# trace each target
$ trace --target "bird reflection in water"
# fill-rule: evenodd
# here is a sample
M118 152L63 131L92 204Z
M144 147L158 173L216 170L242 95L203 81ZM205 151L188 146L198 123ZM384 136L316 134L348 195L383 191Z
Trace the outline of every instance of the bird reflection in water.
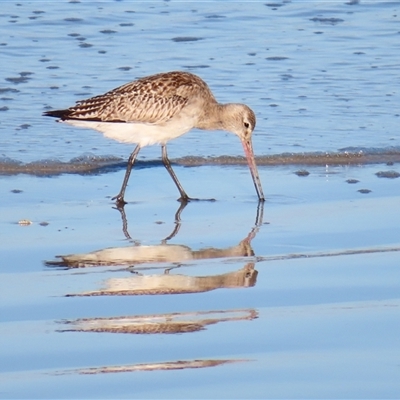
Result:
M237 244L226 248L212 248L193 250L189 246L167 244L168 240L177 235L181 224L180 216L184 206L180 206L175 216L175 227L171 234L156 246L135 245L126 247L105 249L89 253L60 256L60 261L47 263L73 269L82 268L88 271L93 271L92 266L129 266L120 272L129 271L129 277L107 279L102 289L70 294L66 297L76 296L80 297L113 295L117 296L156 295L194 293L201 293L222 288L247 288L256 285L257 272L254 268L255 264L254 253L251 243L258 231L263 219L263 203L260 203L257 213L256 222L246 237ZM57 332L97 333L142 335L181 334L204 331L210 327L222 323L250 322L258 317L258 311L252 308L217 310L205 310L138 315L104 316L63 320L58 322L60 327ZM217 357L204 359L178 359L155 363L138 363L119 365L106 365L67 371L59 373L97 374L126 372L208 368L233 363L250 361L246 359L222 359ZM225 257L253 258L238 270L212 276L195 276L169 273L169 270L188 260L217 259ZM169 263L173 265L165 269L165 274L137 275L138 268L155 269L158 263ZM120 208L125 236L129 237L127 219L123 208ZM133 263L135 268L131 269Z
M108 248L87 253L64 255L58 257L62 260L47 262L47 265L56 265L71 268L84 268L96 266L129 266L129 271L136 274L121 278L110 278L105 281L103 288L79 293L68 294L68 296L141 295L179 294L186 293L196 293L205 292L221 288L228 288L251 287L255 285L258 272L254 268L254 260L246 262L244 266L238 270L216 275L204 276L195 276L180 274L169 274L170 269L178 268L180 264L195 260L215 259L224 258L254 257L254 252L251 246L251 242L256 235L262 222L263 214L263 204L261 201L257 210L256 222L246 237L237 244L226 248L207 248L193 251L189 246L178 244L168 244L167 241L177 234L180 226L180 215L185 205L181 205L175 216L175 226L173 232L158 245L137 245L121 247ZM165 274L139 274L140 269L159 268L158 263L168 263L173 265L164 266ZM126 217L123 208L120 208L123 224L124 235L129 235ZM151 267L142 267L146 264L151 264Z
M254 263L247 263L244 267L236 271L229 272L224 274L207 276L192 276L180 274L171 274L137 275L121 278L110 278L106 280L104 287L100 289L73 294L68 294L67 297L82 296L105 296L116 295L120 296L127 295L131 296L138 295L157 295L178 294L199 293L224 288L232 288L251 287L255 285L258 272L254 268Z
M252 309L245 309L243 310L230 310L171 313L155 315L129 316L105 318L84 318L73 320L62 321L61 323L67 325L67 328L58 330L60 332L80 332L103 333L146 334L179 334L204 330L207 326L222 322L249 321L259 317L256 310ZM207 368L237 362L250 361L245 359L229 359L180 360L157 363L150 363L115 366L107 366L79 369L75 371L69 371L81 374L95 374L124 372L147 371L170 370L200 368Z
M257 311L252 309L234 310L203 311L189 312L180 312L150 315L140 315L116 317L84 318L73 320L67 320L60 322L67 327L59 330L61 332L98 332L136 334L169 334L195 332L203 330L208 326L222 322L227 322L252 320L258 317Z
M45 262L47 266L54 266L70 268L82 268L98 266L117 266L162 263L177 263L192 260L208 259L228 257L249 257L254 256L254 252L251 246L251 242L254 238L263 222L263 207L264 203L260 202L257 208L257 212L255 224L251 229L248 235L236 245L225 248L217 248L211 247L198 250L193 250L188 246L181 244L169 244L167 242L178 234L181 224L181 214L187 203L180 204L179 208L175 214L175 225L173 231L157 245L142 245L138 243L130 246L108 248L86 253L82 253L57 256L58 260ZM118 207L122 220L122 228L126 238L132 240L128 230L128 223L125 212L123 207Z
M157 363L149 363L128 365L116 366L107 366L88 368L84 368L73 371L69 371L65 373L77 373L83 375L89 375L127 372L150 371L165 371L189 369L194 369L215 367L234 363L251 361L246 359L196 359L192 360L182 360Z

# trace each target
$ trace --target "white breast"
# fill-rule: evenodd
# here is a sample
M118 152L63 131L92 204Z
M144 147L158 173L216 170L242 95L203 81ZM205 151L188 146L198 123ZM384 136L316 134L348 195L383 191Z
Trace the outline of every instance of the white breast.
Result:
M140 145L142 147L157 144L165 144L170 140L174 139L186 133L194 127L196 123L196 118L190 107L177 116L163 123L158 124L154 123L130 122L113 122L93 121L73 119L63 121L59 121L78 127L93 129L102 132L105 137L124 143L132 143Z
M182 135L190 130L192 126L176 126L170 125L163 127L158 125L141 123L129 123L109 122L91 121L67 120L65 121L59 121L78 127L93 129L103 133L105 137L124 143L132 143L140 145L142 147L157 144L163 144Z

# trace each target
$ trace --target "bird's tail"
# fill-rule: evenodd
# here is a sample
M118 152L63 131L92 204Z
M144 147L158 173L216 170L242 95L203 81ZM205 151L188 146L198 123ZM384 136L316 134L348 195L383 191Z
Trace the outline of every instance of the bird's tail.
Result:
M59 118L62 120L64 120L67 118L70 111L68 110L51 110L43 113L44 116L48 116L52 117Z

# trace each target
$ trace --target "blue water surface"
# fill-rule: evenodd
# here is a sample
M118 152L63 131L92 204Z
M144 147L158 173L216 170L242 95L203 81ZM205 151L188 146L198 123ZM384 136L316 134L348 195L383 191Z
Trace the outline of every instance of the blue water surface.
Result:
M118 192L125 171L101 169L90 174L0 174L0 398L172 398L399 398L400 320L399 164L377 160L377 164L308 165L306 171L292 164L259 167L267 202L259 205L247 166L210 164L195 168L173 165L188 195L213 201L195 201L182 208L174 184L158 161L161 152L157 146L142 150L138 158L152 162L136 165L126 192L127 206L118 211L110 198ZM0 11L0 165L33 162L33 168L64 161L70 168L96 159L126 159L133 148L104 138L98 132L65 126L41 115L46 110L72 106L75 101L102 93L134 79L161 71L182 70L198 74L209 84L220 102L245 102L258 115L253 144L257 156L299 153L317 154L342 151L374 153L378 158L390 149L399 149L400 5L399 1L277 1L271 2L75 1L2 1ZM243 155L239 140L229 133L194 131L170 143L170 157L201 156Z
M400 27L397 2L250 2L134 2L124 1L102 2L23 2L7 1L1 6L0 27L2 68L0 72L1 156L26 162L48 158L66 161L86 153L127 157L132 148L103 138L99 133L55 124L54 120L40 115L48 108L65 108L73 105L75 101L99 94L139 77L170 70L184 70L196 73L209 83L220 102L245 102L254 109L258 119L254 141L255 153L262 155L296 152L333 151L348 147L381 148L399 145L399 73ZM186 155L214 156L242 154L241 145L230 134L195 131L171 143L171 158ZM159 158L159 149L155 147L141 152L142 158Z

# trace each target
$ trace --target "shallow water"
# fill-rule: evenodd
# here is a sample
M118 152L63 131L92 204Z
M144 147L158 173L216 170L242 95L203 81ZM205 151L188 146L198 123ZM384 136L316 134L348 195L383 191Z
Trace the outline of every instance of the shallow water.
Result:
M150 2L3 2L0 14L0 143L0 233L1 237L0 290L0 398L400 398L398 359L400 355L399 197L399 69L400 7L398 2L251 2ZM101 93L140 76L174 69L189 70L205 78L221 102L245 102L255 110L258 120L253 142L267 200L263 206L258 204L239 141L228 133L194 131L171 143L169 152L180 180L190 196L217 201L190 202L184 209L176 200L176 188L161 164L159 147L143 149L129 183L125 210L115 210L110 199L119 189L130 149L89 130L73 129L41 116L46 109L68 107L77 100Z
M2 178L3 200L1 205L2 255L0 290L0 351L6 362L1 364L2 396L6 398L124 397L129 398L291 398L396 397L399 393L398 378L400 289L398 262L400 247L398 228L400 222L397 207L400 196L397 179L378 178L376 165L310 169L307 177L296 176L290 167L272 167L261 176L269 185L269 196L263 208L256 203L254 193L248 194L249 173L233 167L176 168L192 194L217 197L216 202L194 202L183 208L175 200L175 189L157 168L141 169L135 182L141 190L128 190L134 201L125 206L125 214L113 209L109 198L110 182L118 183L124 171L85 177L72 173L50 178L22 175ZM369 194L361 194L358 189L369 189ZM29 225L18 225L21 220L30 221Z
M133 79L158 72L179 69L193 71L206 80L221 102L245 102L255 110L258 119L254 142L257 155L289 153L337 151L349 147L375 149L400 146L398 132L400 95L396 85L400 63L398 56L400 27L397 2L369 2L271 3L253 2L251 8L245 3L189 3L184 6L178 2L135 3L119 1L100 3L73 2L51 5L41 2L21 3L8 1L3 5L0 20L2 67L0 72L2 155L25 163L49 158L65 161L89 152L98 156L114 156L126 158L131 148L103 138L96 132L57 125L53 119L41 117L42 112L49 108L64 108L83 98L102 93ZM188 155L201 156L242 155L240 143L229 134L195 131L171 143L170 158ZM159 151L156 147L143 150L142 158L159 158Z

